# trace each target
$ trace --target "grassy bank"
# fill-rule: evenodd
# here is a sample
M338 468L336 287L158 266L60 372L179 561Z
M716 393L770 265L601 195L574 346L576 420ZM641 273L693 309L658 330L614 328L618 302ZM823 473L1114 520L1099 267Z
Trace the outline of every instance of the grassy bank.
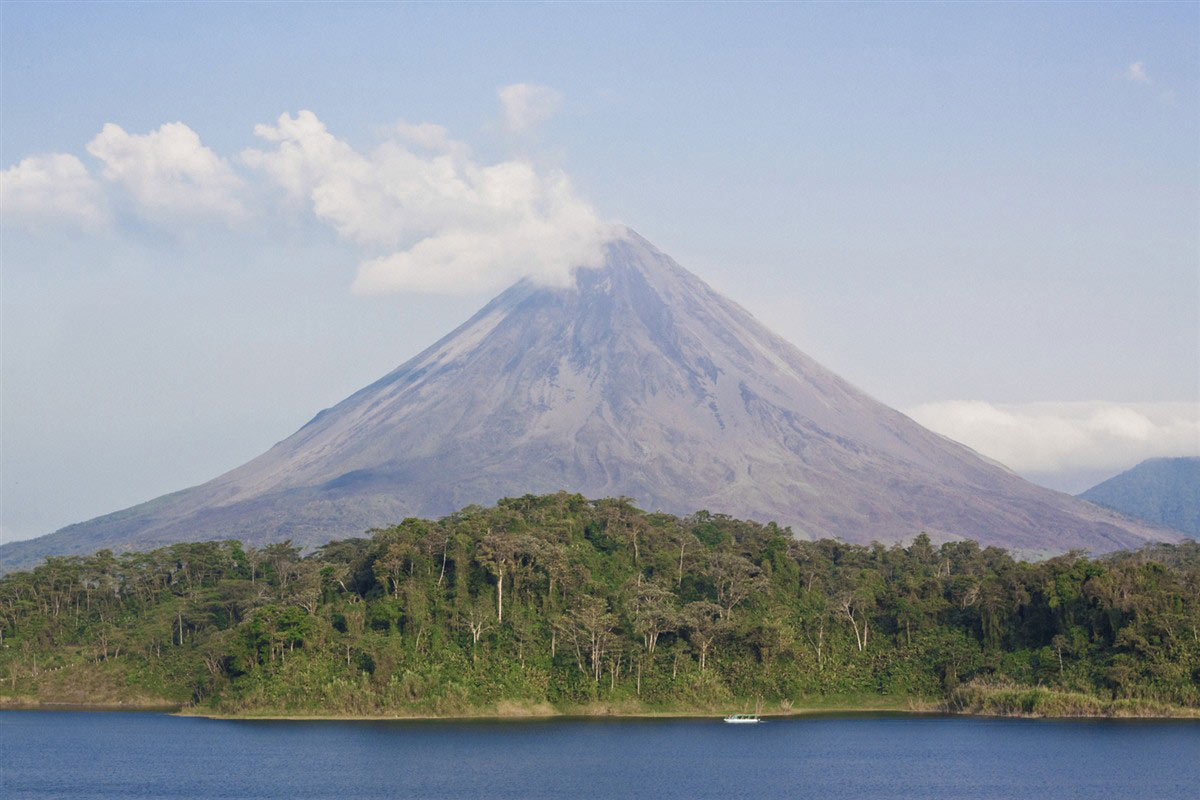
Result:
M878 713L944 713L974 716L1041 718L1200 718L1200 709L1130 698L1108 699L1083 693L1017 685L976 682L958 687L945 698L861 694L817 696L763 703L760 707L755 699L733 699L721 702L692 704L651 704L631 699L573 704L553 704L545 701L505 700L478 706L464 706L449 710L414 703L359 713L312 708L308 709L263 707L232 710L206 705L187 704L130 690L89 693L76 690L61 694L0 695L0 710L164 711L179 715L218 719L309 720L504 720L563 718L716 718L732 713L750 713L758 707L763 717L790 717L829 714Z
M144 698L114 703L46 700L38 697L24 696L0 696L0 710L43 710L66 711L142 711L177 712L181 710L179 705L153 698Z
M955 689L942 706L943 710L953 713L993 716L1069 718L1076 717L1133 718L1200 718L1200 709L1135 698L1107 699L1088 694L1038 687L973 682Z
M172 692L170 685L152 670L139 669L140 665L117 659L97 663L84 660L77 654L65 653L58 663L39 670L37 674L15 680L11 677L0 678L0 709L40 709L175 711L188 704L191 699L184 689Z
M545 702L501 701L491 705L465 708L449 713L400 707L393 712L362 714L298 712L294 709L254 709L228 713L200 706L192 706L178 710L179 715L223 719L344 720L494 719L538 719L558 717L607 718L711 718L736 713L750 713L756 710L757 700L743 699L720 704L670 705L645 703L630 699L622 701L556 705ZM763 704L759 713L764 717L782 717L834 713L907 712L930 713L940 709L936 701L912 697L854 695L803 698L798 702L783 701Z

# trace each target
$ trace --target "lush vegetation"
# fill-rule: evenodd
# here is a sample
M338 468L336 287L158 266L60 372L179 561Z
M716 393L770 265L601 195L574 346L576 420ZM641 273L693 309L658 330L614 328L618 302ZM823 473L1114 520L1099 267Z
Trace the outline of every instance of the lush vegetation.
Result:
M178 703L217 713L388 715L495 713L550 710L693 711L746 707L761 699L768 709L830 706L847 697L857 704L900 706L915 697L965 710L1006 713L1158 713L1200 708L1200 544L1162 545L1094 561L1074 553L1038 563L1017 562L1004 551L961 541L935 546L922 534L909 547L794 540L787 530L702 512L687 518L641 512L626 502L559 494L506 500L491 508L471 507L438 521L411 519L365 538L333 542L305 556L287 542L253 550L233 541L180 544L150 552L49 559L37 569L0 578L0 693L9 701Z

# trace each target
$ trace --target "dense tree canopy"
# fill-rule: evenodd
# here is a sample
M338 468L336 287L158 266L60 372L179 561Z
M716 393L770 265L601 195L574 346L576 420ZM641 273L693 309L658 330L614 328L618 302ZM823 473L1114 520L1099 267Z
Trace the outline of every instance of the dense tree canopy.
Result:
M754 697L786 706L816 695L881 695L941 698L968 681L1051 687L1103 698L1133 698L1200 707L1200 544L1160 545L1095 561L1075 553L1038 563L1015 561L1005 551L962 541L935 546L922 534L907 547L796 540L784 529L701 512L686 518L641 512L624 499L595 500L562 493L503 500L493 508L470 507L438 521L411 519L363 538L332 542L306 555L286 542L253 550L231 540L180 544L150 552L49 559L37 569L0 578L0 693L40 698L106 680L151 695L223 710L311 713L456 713L509 701L574 706L598 702L639 702L654 708L702 708Z

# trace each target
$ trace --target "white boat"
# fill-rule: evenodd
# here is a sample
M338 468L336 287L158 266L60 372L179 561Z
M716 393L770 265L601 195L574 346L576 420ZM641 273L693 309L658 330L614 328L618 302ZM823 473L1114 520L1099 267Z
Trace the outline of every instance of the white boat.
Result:
M731 714L723 719L724 723L737 724L751 724L761 722L760 717L756 714Z

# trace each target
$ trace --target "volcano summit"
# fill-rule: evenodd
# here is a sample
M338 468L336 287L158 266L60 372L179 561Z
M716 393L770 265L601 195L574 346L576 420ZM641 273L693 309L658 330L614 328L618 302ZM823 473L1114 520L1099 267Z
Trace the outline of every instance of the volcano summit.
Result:
M800 352L637 235L629 231L608 244L603 267L577 270L575 287L559 290L521 281L498 296L456 330L389 374L330 408L259 457L207 483L0 549L4 569L27 566L48 554L147 548L184 540L235 538L257 544L288 538L310 547L414 516L442 516L470 503L489 504L504 496L569 490L593 497L625 495L644 507L680 514L702 509L791 526L800 537L838 537L853 542L896 541L926 530L936 539L961 538L1028 551L1111 550L1175 536L1062 494L1038 487L869 397Z

